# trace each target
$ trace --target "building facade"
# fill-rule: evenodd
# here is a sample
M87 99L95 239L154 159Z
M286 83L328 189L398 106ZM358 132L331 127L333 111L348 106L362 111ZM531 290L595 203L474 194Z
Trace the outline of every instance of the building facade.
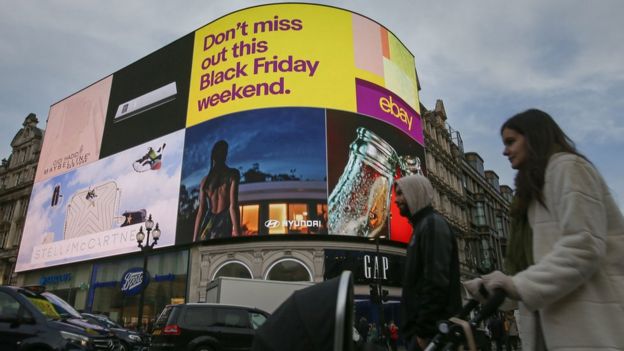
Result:
M447 122L447 115L442 100L437 100L434 110L423 112L423 121L426 144L427 175L435 188L434 206L451 224L457 233L462 277L468 279L498 269L502 269L504 255L509 228L509 208L513 192L509 186L499 184L499 178L494 171L484 169L484 160L475 152L465 152L460 132L453 129Z
M11 142L12 152L8 158L2 160L0 167L0 284L10 284L14 282L14 269L31 192L43 136L43 130L37 127L38 121L36 115L31 113L24 119L23 128L18 131Z

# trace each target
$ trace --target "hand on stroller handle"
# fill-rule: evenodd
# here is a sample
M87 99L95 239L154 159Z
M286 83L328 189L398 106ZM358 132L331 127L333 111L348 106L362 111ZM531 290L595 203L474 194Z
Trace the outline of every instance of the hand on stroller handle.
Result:
M438 333L430 342L425 351L433 351L442 350L444 351L457 350L460 345L465 344L469 350L476 350L473 333L477 326L487 318L496 312L499 306L502 304L506 297L505 291L501 289L496 289L488 299L476 313L472 319L466 321L466 317L479 305L478 301L473 299L469 300L456 317L439 322L438 327ZM483 287L481 294L486 297L489 295Z

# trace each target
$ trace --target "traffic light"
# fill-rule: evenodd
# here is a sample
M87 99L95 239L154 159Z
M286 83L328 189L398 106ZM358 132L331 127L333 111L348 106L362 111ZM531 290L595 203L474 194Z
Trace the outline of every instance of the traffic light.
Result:
M375 304L379 304L381 303L381 299L379 295L378 288L379 287L375 284L369 284L370 288L370 297L371 303Z
M385 301L389 301L388 300L389 291L385 289L382 289L382 293L381 300L385 302Z

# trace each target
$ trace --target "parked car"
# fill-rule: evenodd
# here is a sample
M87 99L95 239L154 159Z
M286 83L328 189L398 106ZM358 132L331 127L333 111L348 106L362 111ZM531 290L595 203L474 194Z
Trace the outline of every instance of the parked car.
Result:
M34 291L22 288L9 286L0 286L0 350L36 350L71 351L85 350L92 351L113 351L117 346L115 337L109 330L90 323L85 320L68 304L57 296L48 292Z
M109 318L105 315L86 313L80 313L84 318L91 323L96 324L108 329L113 332L119 341L118 351L147 351L149 344L149 335L142 333L140 333L124 328L120 325Z
M192 350L197 351L250 350L255 332L266 320L270 316L267 312L254 308L239 306L204 303L188 303L175 305L167 305L156 320L151 339L150 351Z

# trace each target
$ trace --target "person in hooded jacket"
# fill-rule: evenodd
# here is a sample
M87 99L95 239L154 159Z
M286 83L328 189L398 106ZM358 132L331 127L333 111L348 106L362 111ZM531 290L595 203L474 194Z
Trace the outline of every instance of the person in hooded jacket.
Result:
M457 243L453 231L445 219L434 211L432 204L434 191L430 181L422 175L411 175L397 180L395 187L395 202L402 215L410 220L413 230L408 246L402 292L402 324L401 329L404 333L409 351L424 349L437 331L437 322L451 317L461 310L461 289Z

